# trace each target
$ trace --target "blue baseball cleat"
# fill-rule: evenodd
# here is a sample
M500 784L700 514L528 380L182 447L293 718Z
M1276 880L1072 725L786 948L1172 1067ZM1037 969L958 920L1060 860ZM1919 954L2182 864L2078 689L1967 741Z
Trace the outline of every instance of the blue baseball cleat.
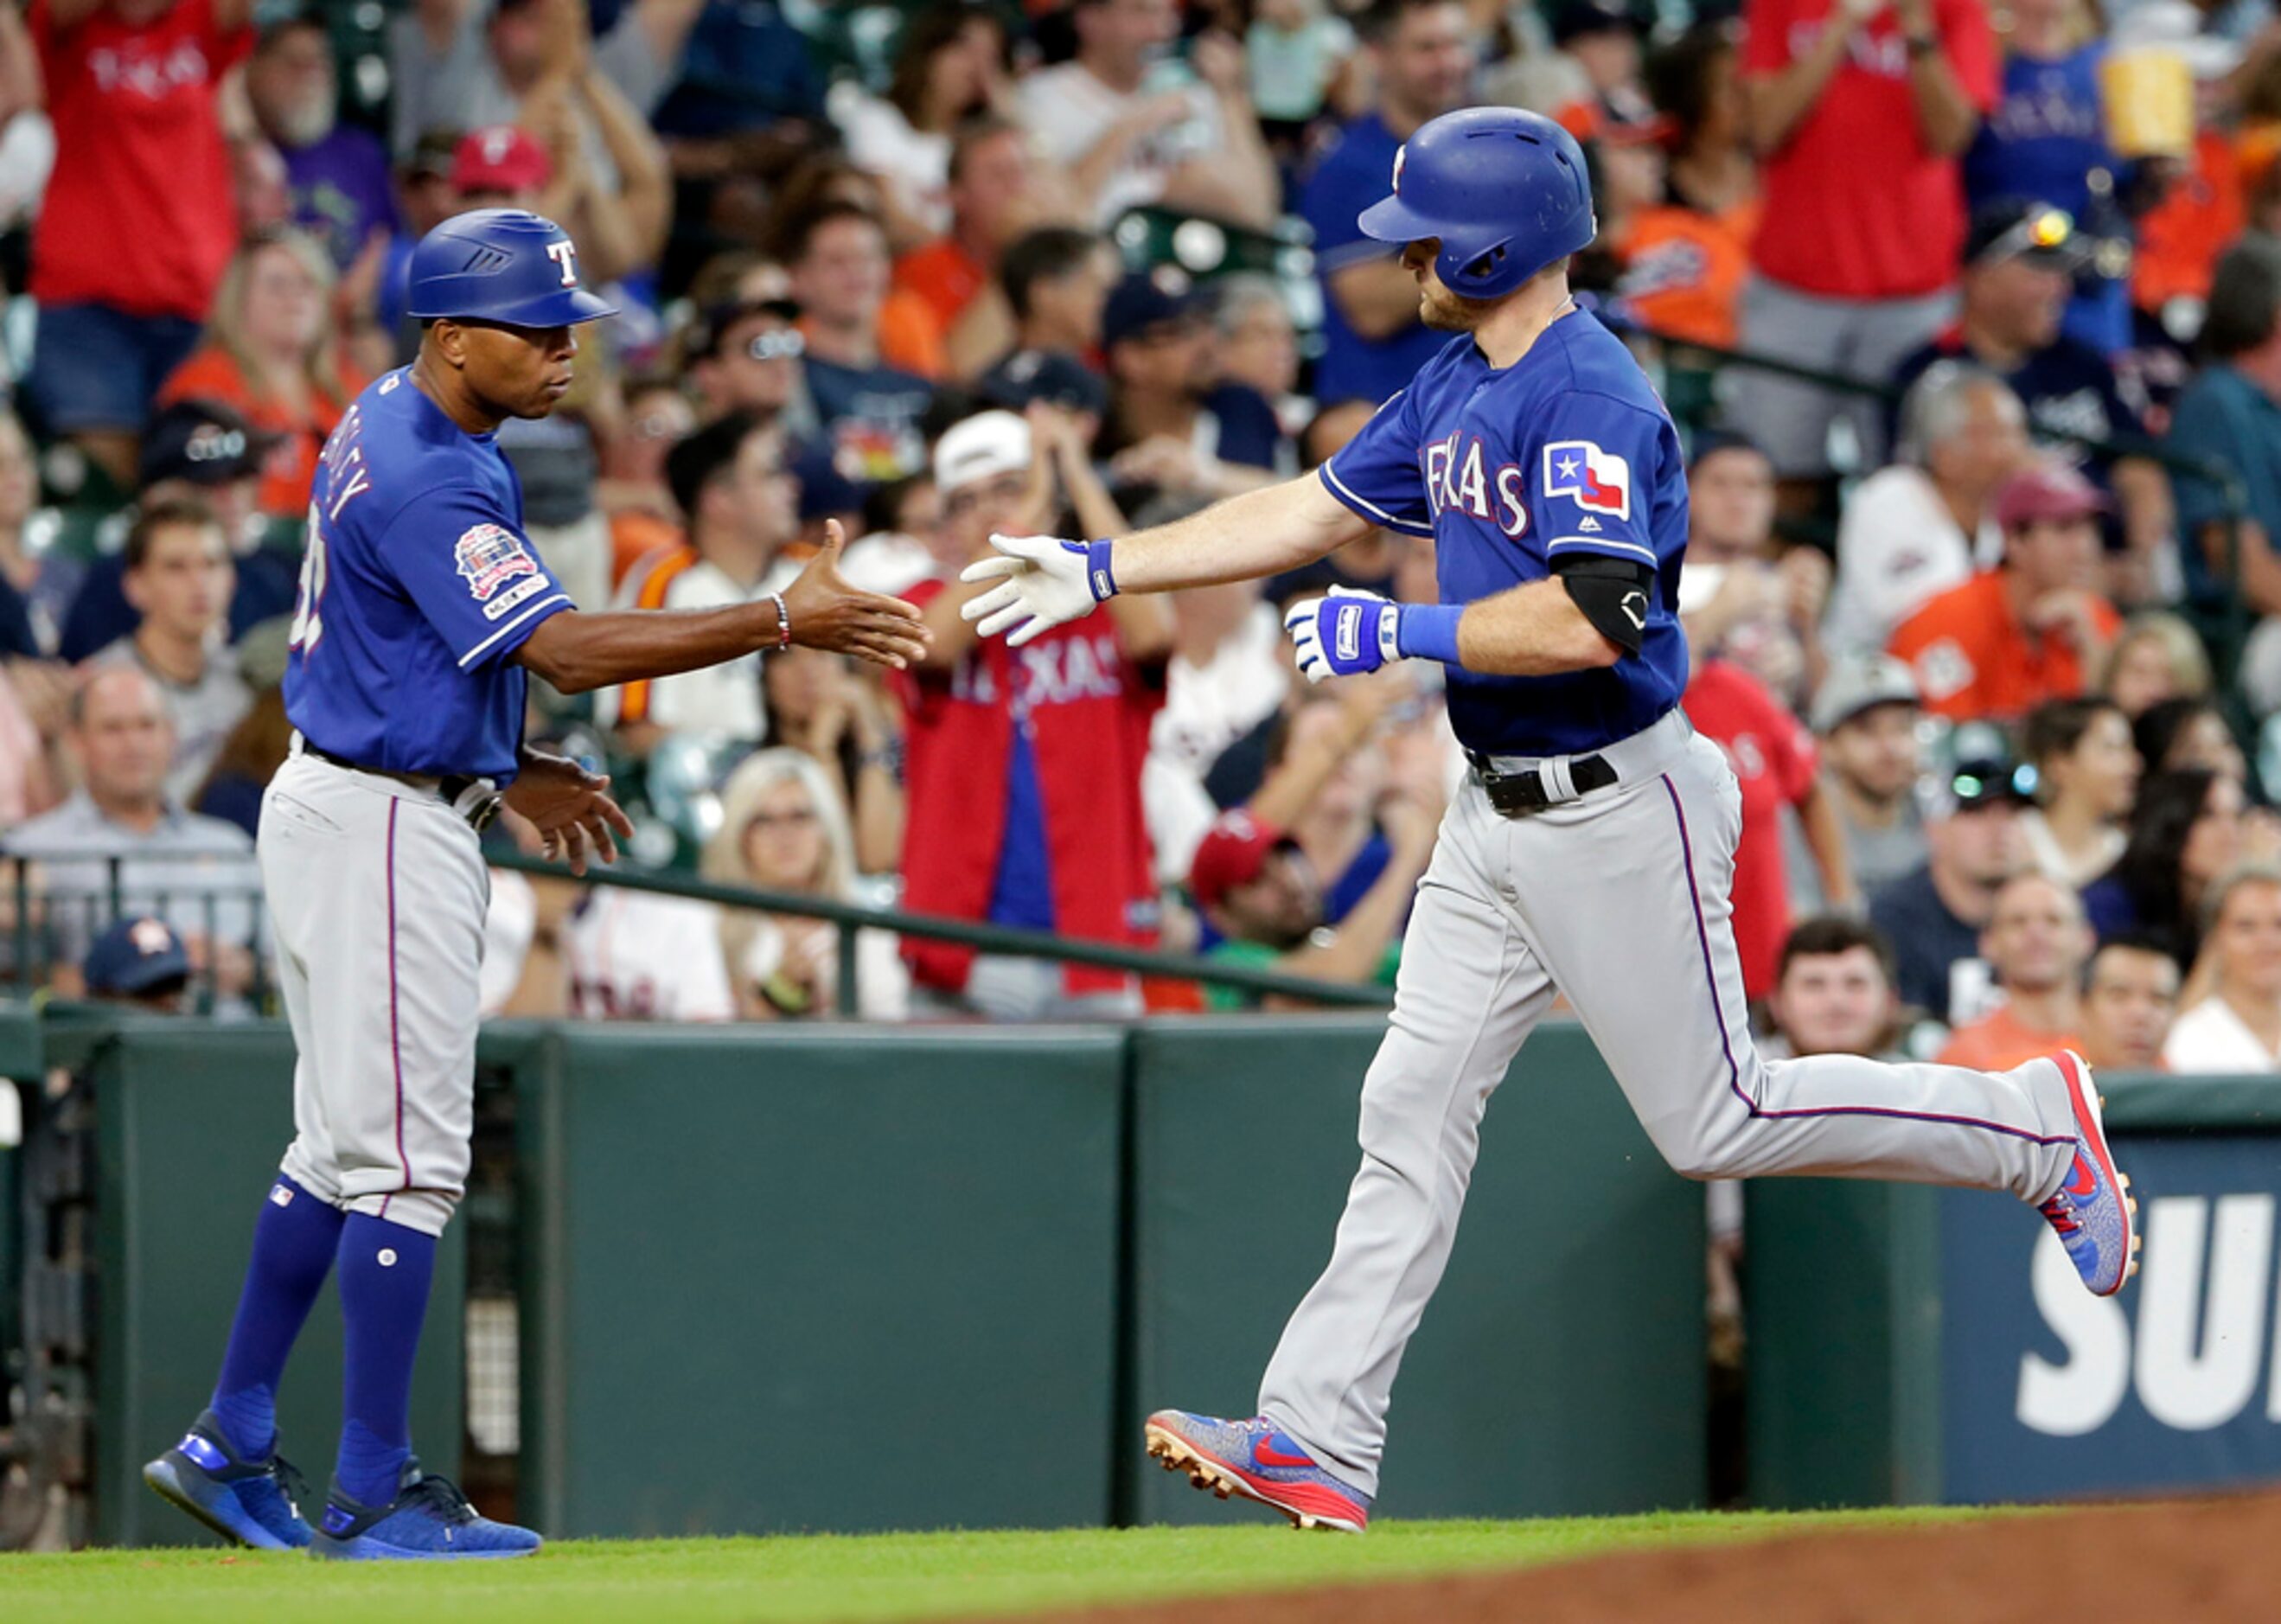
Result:
M313 1538L312 1555L330 1559L450 1559L520 1557L535 1553L544 1543L535 1531L480 1517L457 1487L444 1478L423 1473L415 1458L406 1462L398 1497L385 1507L369 1507L347 1498L335 1483Z
M1223 1500L1237 1494L1281 1512L1299 1528L1326 1528L1361 1534L1367 1525L1372 1497L1332 1477L1289 1436L1262 1417L1236 1422L1167 1409L1149 1417L1145 1427L1148 1454L1160 1459L1167 1470L1186 1471L1196 1488L1210 1489Z
M2137 1203L2129 1194L2129 1179L2116 1170L2104 1132L2099 1105L2087 1063L2069 1050L2052 1057L2068 1089L2078 1133L2074 1159L2061 1187L2037 1209L2058 1234L2088 1290L2103 1296L2115 1295L2137 1269L2140 1240L2135 1222Z
M266 1460L251 1460L238 1454L213 1411L206 1411L176 1445L144 1465L143 1478L153 1490L231 1543L255 1550L298 1551L310 1544L313 1535L297 1504L308 1491L299 1473L274 1450Z

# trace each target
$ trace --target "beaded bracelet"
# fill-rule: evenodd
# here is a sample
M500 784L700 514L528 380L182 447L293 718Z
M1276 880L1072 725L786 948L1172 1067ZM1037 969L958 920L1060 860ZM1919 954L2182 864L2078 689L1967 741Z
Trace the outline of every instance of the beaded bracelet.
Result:
M777 646L779 651L789 648L793 643L791 617L782 592L772 592L767 596L776 609L778 620L778 635Z

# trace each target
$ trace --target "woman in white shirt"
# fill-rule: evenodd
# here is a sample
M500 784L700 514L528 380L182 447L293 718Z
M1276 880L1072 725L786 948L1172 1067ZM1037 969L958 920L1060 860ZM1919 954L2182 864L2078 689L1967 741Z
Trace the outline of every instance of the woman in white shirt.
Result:
M2128 843L2122 824L2132 807L2142 768L2129 721L2113 701L2092 696L2048 701L2030 714L2024 727L2024 754L2036 769L2037 806L2019 819L2030 857L2037 870L2058 884L2078 890L2109 871Z
M2281 1071L2281 866L2256 862L2235 869L2212 889L2204 948L2188 986L2186 1010L2177 1017L2164 1045L2163 1058L2172 1071L2181 1073L2231 1073ZM2192 998L2198 989L2207 994L2197 1002Z
M758 751L738 766L721 788L722 824L705 846L700 870L708 880L846 902L857 902L850 819L838 787L816 759L797 749L777 747ZM831 923L804 916L731 908L723 912L721 933L740 1016L747 1019L804 1018L835 1013L839 929ZM906 1013L908 982L893 933L863 929L856 939L857 1015L866 1020L899 1020Z
M1007 38L999 21L985 9L942 4L918 12L905 30L885 97L870 96L850 81L835 89L827 111L846 136L848 156L884 182L890 235L896 251L906 251L947 231L951 215L947 175L954 133L963 120L986 112L1010 118L1016 111L1006 62Z

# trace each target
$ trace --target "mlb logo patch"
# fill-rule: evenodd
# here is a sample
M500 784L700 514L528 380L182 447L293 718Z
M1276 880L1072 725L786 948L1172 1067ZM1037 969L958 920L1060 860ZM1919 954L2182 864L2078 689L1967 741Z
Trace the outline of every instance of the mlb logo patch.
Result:
M1627 460L1620 454L1606 452L1591 441L1575 440L1547 444L1544 452L1544 491L1550 497L1567 497L1589 512L1628 520L1630 475Z
M487 523L471 527L460 537L454 547L456 570L468 583L472 596L479 602L487 601L502 585L520 576L538 575L538 566L517 535L499 526Z

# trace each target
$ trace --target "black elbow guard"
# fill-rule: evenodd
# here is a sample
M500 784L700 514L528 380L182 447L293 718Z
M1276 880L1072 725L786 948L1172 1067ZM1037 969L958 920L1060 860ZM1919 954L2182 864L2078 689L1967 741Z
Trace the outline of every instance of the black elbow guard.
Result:
M1597 630L1631 656L1641 651L1656 584L1656 572L1643 564L1597 555L1571 555L1555 561L1553 568L1574 602Z

